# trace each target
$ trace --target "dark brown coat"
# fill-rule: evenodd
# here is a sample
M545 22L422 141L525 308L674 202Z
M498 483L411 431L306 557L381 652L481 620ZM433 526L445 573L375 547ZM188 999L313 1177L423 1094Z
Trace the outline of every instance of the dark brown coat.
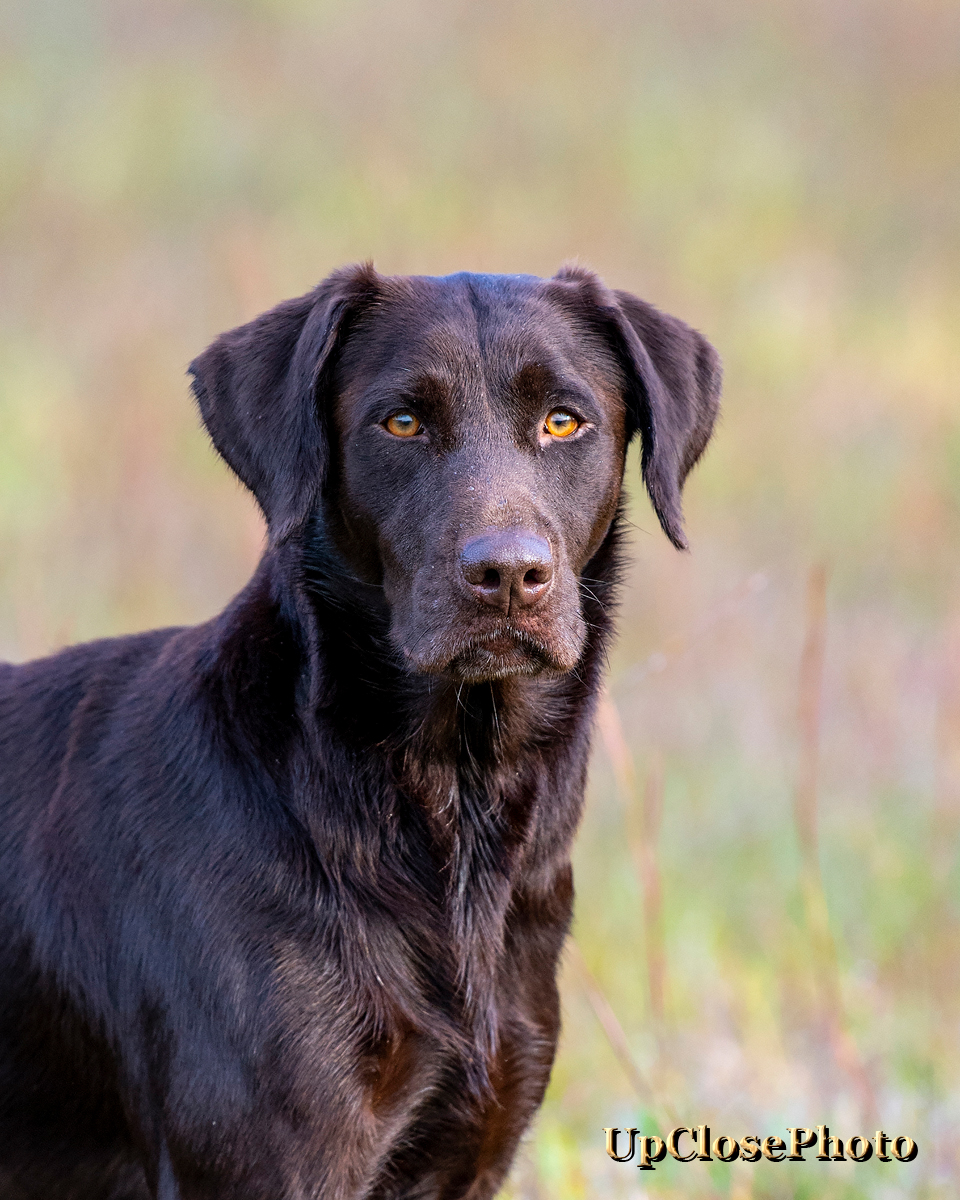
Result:
M191 365L197 401L216 447L263 506L270 544L250 585L210 623L77 646L46 660L0 668L0 1199L5 1200L371 1200L485 1198L495 1194L547 1083L559 1028L555 970L572 909L570 846L580 816L591 726L617 573L618 516L625 447L640 432L645 480L666 534L681 547L680 486L711 434L720 386L716 353L688 326L576 269L554 277L383 278L365 266L337 272L316 289L221 337Z

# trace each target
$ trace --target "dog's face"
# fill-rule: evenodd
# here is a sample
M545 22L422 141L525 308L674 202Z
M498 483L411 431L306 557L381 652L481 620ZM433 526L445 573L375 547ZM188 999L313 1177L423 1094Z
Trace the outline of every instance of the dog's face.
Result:
M297 535L317 508L346 575L384 588L393 642L410 670L472 681L572 670L581 656L586 631L580 605L580 575L607 535L617 508L626 446L637 429L642 433L644 478L667 534L681 546L679 493L684 477L704 447L715 415L720 378L716 356L700 335L630 296L610 293L588 272L569 270L554 278L460 275L444 278L382 278L367 267L337 273L312 293L222 337L191 366L196 394L214 442L263 506L274 543Z
M471 681L573 668L580 657L585 633L577 578L607 533L616 509L626 442L625 410L615 361L537 288L540 281L459 275L449 279L400 280L385 289L380 303L352 326L334 377L336 450L328 506L330 528L344 562L360 577L383 586L391 614L391 638L412 669Z

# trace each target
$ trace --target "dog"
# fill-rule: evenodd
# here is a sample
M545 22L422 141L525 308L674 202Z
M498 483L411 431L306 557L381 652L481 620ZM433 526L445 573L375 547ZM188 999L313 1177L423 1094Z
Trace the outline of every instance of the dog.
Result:
M625 450L639 433L644 481L666 536L683 549L680 488L709 439L719 405L720 360L702 335L577 266L548 279L526 276L385 277L364 264L339 270L313 290L220 337L190 365L193 390L213 445L256 498L267 520L268 545L249 585L211 622L78 645L43 660L0 667L0 1200L482 1200L496 1193L547 1085L560 1025L556 969L572 912L571 844L580 817L592 721L616 601Z

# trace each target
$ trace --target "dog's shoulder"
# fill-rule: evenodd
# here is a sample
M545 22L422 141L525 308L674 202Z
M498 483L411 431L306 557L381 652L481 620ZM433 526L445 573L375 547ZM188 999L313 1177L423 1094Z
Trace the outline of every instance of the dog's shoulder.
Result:
M30 718L53 719L72 710L92 684L110 681L117 687L156 658L172 639L184 632L179 626L130 635L97 640L70 646L50 655L18 664L0 663L0 738Z
M48 791L73 743L90 744L90 733L107 728L115 711L136 688L137 677L151 670L183 629L169 628L123 637L99 640L69 647L54 654L20 664L0 664L0 804L14 796Z

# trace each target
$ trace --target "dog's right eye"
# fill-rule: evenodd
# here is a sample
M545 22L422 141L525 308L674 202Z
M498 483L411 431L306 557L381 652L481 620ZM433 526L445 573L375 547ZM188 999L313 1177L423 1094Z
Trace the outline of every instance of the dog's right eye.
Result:
M422 423L414 414L408 411L401 411L394 414L384 422L384 428L393 435L400 438L408 438L416 435L422 428Z

